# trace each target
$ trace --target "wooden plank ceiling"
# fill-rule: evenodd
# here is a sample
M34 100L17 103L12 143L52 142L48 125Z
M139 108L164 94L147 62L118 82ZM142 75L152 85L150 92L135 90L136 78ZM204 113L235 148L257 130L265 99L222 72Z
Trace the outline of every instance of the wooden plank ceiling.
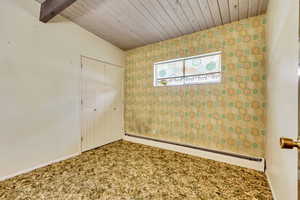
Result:
M89 31L100 37L125 50L172 38L224 24L265 13L267 8L268 0L78 0L62 12L62 15ZM42 2L45 0L36 0Z

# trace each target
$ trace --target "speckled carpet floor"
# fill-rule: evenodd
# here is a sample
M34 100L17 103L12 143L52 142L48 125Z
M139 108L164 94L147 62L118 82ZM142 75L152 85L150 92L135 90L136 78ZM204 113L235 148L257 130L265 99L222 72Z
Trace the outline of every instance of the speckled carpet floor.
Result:
M161 200L212 200L216 199L243 200L265 200L272 199L270 190L267 183L266 178L263 173L222 163L165 150L127 142L123 141L119 141L85 153L74 158L36 170L32 172L16 177L0 183L0 199L10 200L12 199L41 200L45 199L50 200L54 199L63 200L122 200L146 200L150 199Z

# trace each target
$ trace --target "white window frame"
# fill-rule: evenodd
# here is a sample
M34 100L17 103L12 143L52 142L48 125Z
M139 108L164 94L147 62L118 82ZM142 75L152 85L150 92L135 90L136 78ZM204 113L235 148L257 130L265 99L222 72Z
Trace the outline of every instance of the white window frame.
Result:
M157 62L153 64L153 75L154 73L153 86L156 87L170 87L175 86L194 85L213 84L221 83L222 81L222 51L218 51L216 52L202 54L194 56L181 58L173 59L165 61ZM200 83L185 83L178 85L156 85L157 78L156 78L157 76L156 71L157 73L156 66L160 64L164 64L179 61L183 61L183 76L176 77L162 78L161 79L161 80L165 79L180 78L184 78L189 77L198 76L200 75L185 75L185 61L190 59L197 58L201 58L210 56L214 56L216 55L220 55L220 72L205 73L208 74L220 74L221 77L219 81L214 82ZM203 75L205 75L204 73Z

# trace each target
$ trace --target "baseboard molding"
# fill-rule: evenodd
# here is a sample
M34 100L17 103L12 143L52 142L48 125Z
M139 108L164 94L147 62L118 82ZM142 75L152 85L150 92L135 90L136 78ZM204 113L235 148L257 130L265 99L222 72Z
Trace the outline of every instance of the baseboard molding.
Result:
M123 136L124 140L132 142L160 148L178 152L200 157L213 160L243 167L253 169L255 170L264 172L265 168L265 162L264 158L260 158L261 161L257 161L246 159L234 157L228 155L224 155L211 152L205 151L198 149L181 146L174 144L167 143L154 140L131 136L128 134Z
M271 190L272 194L274 200L277 200L277 196L276 198L275 193L270 179L268 173L268 171L266 171L266 174L265 172L267 179L268 183Z
M39 168L45 167L52 164L65 160L69 159L76 156L80 155L80 151L79 153L77 153L63 157L52 161L46 162L48 163L41 164L31 168L19 171L19 172L6 176L2 177L0 177L0 181L3 181L14 177L19 175L27 173Z

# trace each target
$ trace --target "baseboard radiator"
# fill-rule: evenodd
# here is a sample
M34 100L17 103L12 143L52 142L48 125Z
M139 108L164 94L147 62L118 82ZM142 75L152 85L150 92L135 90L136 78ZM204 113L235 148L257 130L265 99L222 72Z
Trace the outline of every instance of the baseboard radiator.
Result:
M205 148L191 145L178 143L164 140L141 136L135 134L125 133L123 140L132 142L139 143L146 145L152 146L175 151L201 157L227 163L253 169L260 171L265 171L265 162L264 158L253 157L244 155L221 151L210 149Z

